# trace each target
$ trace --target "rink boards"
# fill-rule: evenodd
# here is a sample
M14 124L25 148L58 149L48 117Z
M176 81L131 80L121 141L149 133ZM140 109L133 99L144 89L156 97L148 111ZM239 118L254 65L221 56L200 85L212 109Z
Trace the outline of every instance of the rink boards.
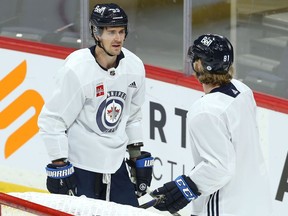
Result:
M29 190L40 191L45 190L45 172L44 168L49 161L43 143L38 134L37 117L44 101L48 99L54 86L53 76L63 62L63 55L56 52L54 58L52 53L48 55L47 49L43 54L36 51L29 53L29 49L17 51L17 44L12 48L0 48L1 63L0 84L0 148L0 190L5 192L12 191L25 191ZM157 68L157 74L153 72L153 67L147 67L146 92L146 101L143 107L145 145L145 149L152 152L156 158L153 176L152 189L182 174L188 174L192 168L189 141L186 133L185 116L188 109L195 100L204 94L195 83L191 81L191 87L173 83L173 73L168 71L162 73ZM288 125L288 113L280 112L258 106L258 118L261 141L270 174L275 211L274 216L285 216L288 211L288 159L287 131Z

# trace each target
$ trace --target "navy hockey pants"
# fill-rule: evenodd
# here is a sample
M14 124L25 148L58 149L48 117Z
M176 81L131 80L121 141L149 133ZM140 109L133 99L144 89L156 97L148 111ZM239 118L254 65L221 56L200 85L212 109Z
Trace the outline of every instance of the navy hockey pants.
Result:
M115 203L130 205L136 207L140 206L139 205L137 197L135 193L135 189L134 184L131 182L124 160L121 166L114 174L111 174L110 201L117 202ZM105 200L106 196L106 189L107 185L102 183L102 179L103 175L99 173L92 172L74 167L77 184L77 196L85 195L86 197L98 199Z

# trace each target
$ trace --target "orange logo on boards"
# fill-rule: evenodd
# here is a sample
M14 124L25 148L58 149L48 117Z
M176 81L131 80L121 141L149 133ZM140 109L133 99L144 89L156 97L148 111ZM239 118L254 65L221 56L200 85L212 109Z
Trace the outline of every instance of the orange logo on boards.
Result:
M7 158L11 156L14 153L30 139L39 131L37 123L38 116L42 108L44 101L42 97L39 93L34 90L29 89L24 92L10 104L1 111L0 112L0 129L4 129L17 120L18 116L19 117L30 108L34 108L35 112L33 116L11 134L8 138L5 144L4 153L4 157ZM4 99L10 93L18 87L24 80L26 75L27 69L27 64L25 60L14 69L5 77L0 81L0 101Z

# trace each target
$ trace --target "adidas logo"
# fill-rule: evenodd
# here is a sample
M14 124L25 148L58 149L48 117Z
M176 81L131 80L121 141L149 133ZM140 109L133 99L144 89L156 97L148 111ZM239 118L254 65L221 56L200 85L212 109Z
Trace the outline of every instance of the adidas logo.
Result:
M232 89L232 91L236 96L239 92L237 90Z
M136 82L135 81L131 83L128 87L135 88L137 88Z

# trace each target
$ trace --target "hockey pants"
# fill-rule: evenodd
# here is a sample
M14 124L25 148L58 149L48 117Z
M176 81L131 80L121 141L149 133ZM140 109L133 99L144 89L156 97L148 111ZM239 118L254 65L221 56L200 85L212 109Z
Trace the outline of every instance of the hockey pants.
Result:
M135 188L133 184L130 179L124 160L121 166L114 174L111 174L110 196L109 200L117 203L122 204L130 205L135 207L139 206L138 200L135 193ZM75 172L77 183L77 196L85 195L86 197L104 200L106 200L106 196L107 184L104 184L102 180L103 178L103 174L99 173L92 172L75 167Z

